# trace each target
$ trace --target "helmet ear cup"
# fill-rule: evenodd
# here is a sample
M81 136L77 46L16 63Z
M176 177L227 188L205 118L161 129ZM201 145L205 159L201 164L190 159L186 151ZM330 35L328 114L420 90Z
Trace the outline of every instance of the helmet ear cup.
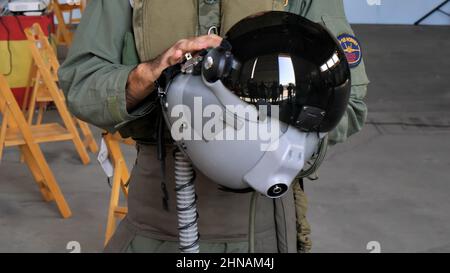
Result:
M204 77L208 82L212 83L224 78L228 77L237 64L231 51L224 47L221 46L210 50L204 58L202 66L202 73Z

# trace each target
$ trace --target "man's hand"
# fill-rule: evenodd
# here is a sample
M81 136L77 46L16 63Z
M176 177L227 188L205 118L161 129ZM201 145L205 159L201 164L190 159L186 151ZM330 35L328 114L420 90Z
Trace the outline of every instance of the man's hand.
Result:
M130 74L128 78L126 94L127 110L130 111L152 92L154 88L154 83L161 75L165 69L182 61L186 53L193 53L208 48L218 47L222 41L222 37L215 35L206 35L194 38L181 40L176 43L170 48L153 60L139 64Z

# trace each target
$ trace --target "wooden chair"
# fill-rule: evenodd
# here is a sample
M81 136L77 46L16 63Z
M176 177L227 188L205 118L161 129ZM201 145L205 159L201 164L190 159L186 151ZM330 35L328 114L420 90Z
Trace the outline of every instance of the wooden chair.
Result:
M114 134L105 133L103 136L103 140L108 150L108 155L113 167L114 167L113 180L109 207L107 221L105 236L105 245L106 245L114 233L116 228L116 221L124 218L128 212L127 207L120 206L120 194L121 190L126 199L128 196L128 183L130 175L120 147L120 142L129 145L135 145L134 141L130 139L123 139L118 133Z
M25 115L27 112L30 100L30 93L32 88L35 84L36 77L37 73L37 68L33 61L32 62L28 76L27 84L25 92L24 97L22 104L22 111Z
M18 146L42 194L45 201L49 202L54 200L63 218L67 218L71 216L71 211L45 158L39 146L40 143L68 140L73 136L58 124L50 124L31 126L28 124L4 76L0 74L0 112L2 115L2 121L0 131L0 160L1 160L4 147L11 147Z
M75 4L76 5L64 4L60 4L62 12L64 13L65 12L69 13L69 21L68 21L71 25L80 23L81 19L82 18L75 18L73 17L74 13L74 11L79 11L79 12L81 15L84 11L87 5L87 0L80 0L79 3Z
M53 49L50 45L47 38L38 24L35 24L30 28L25 29L25 34L29 42L30 48L34 62L37 68L35 84L31 95L30 102L28 121L31 124L36 103L40 104L40 114L38 117L38 125L42 119L43 109L48 102L54 103L63 122L68 131L72 134L75 147L80 156L83 163L88 164L90 160L85 147L89 147L93 153L98 152L98 147L88 125L86 123L72 117L66 105L64 95L57 85L58 78L57 73L59 68L59 64ZM80 136L77 130L76 125L77 123L85 138L84 144Z
M81 15L84 11L87 4L85 0L81 0L79 5L75 5L63 4L59 3L57 0L53 0L50 8L52 9L58 21L58 25L56 35L56 43L59 45L65 45L69 47L71 45L73 38L73 24L79 23L81 19L73 18L73 14L75 10L79 10ZM65 12L69 14L69 21L66 23L64 16Z

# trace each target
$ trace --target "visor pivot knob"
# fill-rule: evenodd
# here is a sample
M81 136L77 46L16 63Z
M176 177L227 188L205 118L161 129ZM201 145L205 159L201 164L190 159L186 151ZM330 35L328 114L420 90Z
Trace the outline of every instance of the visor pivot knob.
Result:
M277 184L273 190L273 193L278 194L282 192L282 190Z
M276 198L281 196L287 192L288 190L288 186L285 184L277 184L275 185L274 185L268 190L267 195L272 198Z

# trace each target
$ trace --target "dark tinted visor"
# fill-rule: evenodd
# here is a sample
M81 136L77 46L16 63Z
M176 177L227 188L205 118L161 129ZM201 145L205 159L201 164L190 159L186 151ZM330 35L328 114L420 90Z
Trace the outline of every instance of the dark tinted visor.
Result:
M246 102L259 106L263 105L278 106L280 120L291 125L298 125L302 118L302 113L307 107L318 115L323 115L321 121L316 124L314 130L323 131L331 130L340 120L345 111L350 91L350 71L345 55L336 39L321 25L294 14L285 12L269 12L246 18L239 22L227 33L226 38L232 46L232 52L234 56L241 65L239 69L232 72L230 76L221 81L236 95Z

